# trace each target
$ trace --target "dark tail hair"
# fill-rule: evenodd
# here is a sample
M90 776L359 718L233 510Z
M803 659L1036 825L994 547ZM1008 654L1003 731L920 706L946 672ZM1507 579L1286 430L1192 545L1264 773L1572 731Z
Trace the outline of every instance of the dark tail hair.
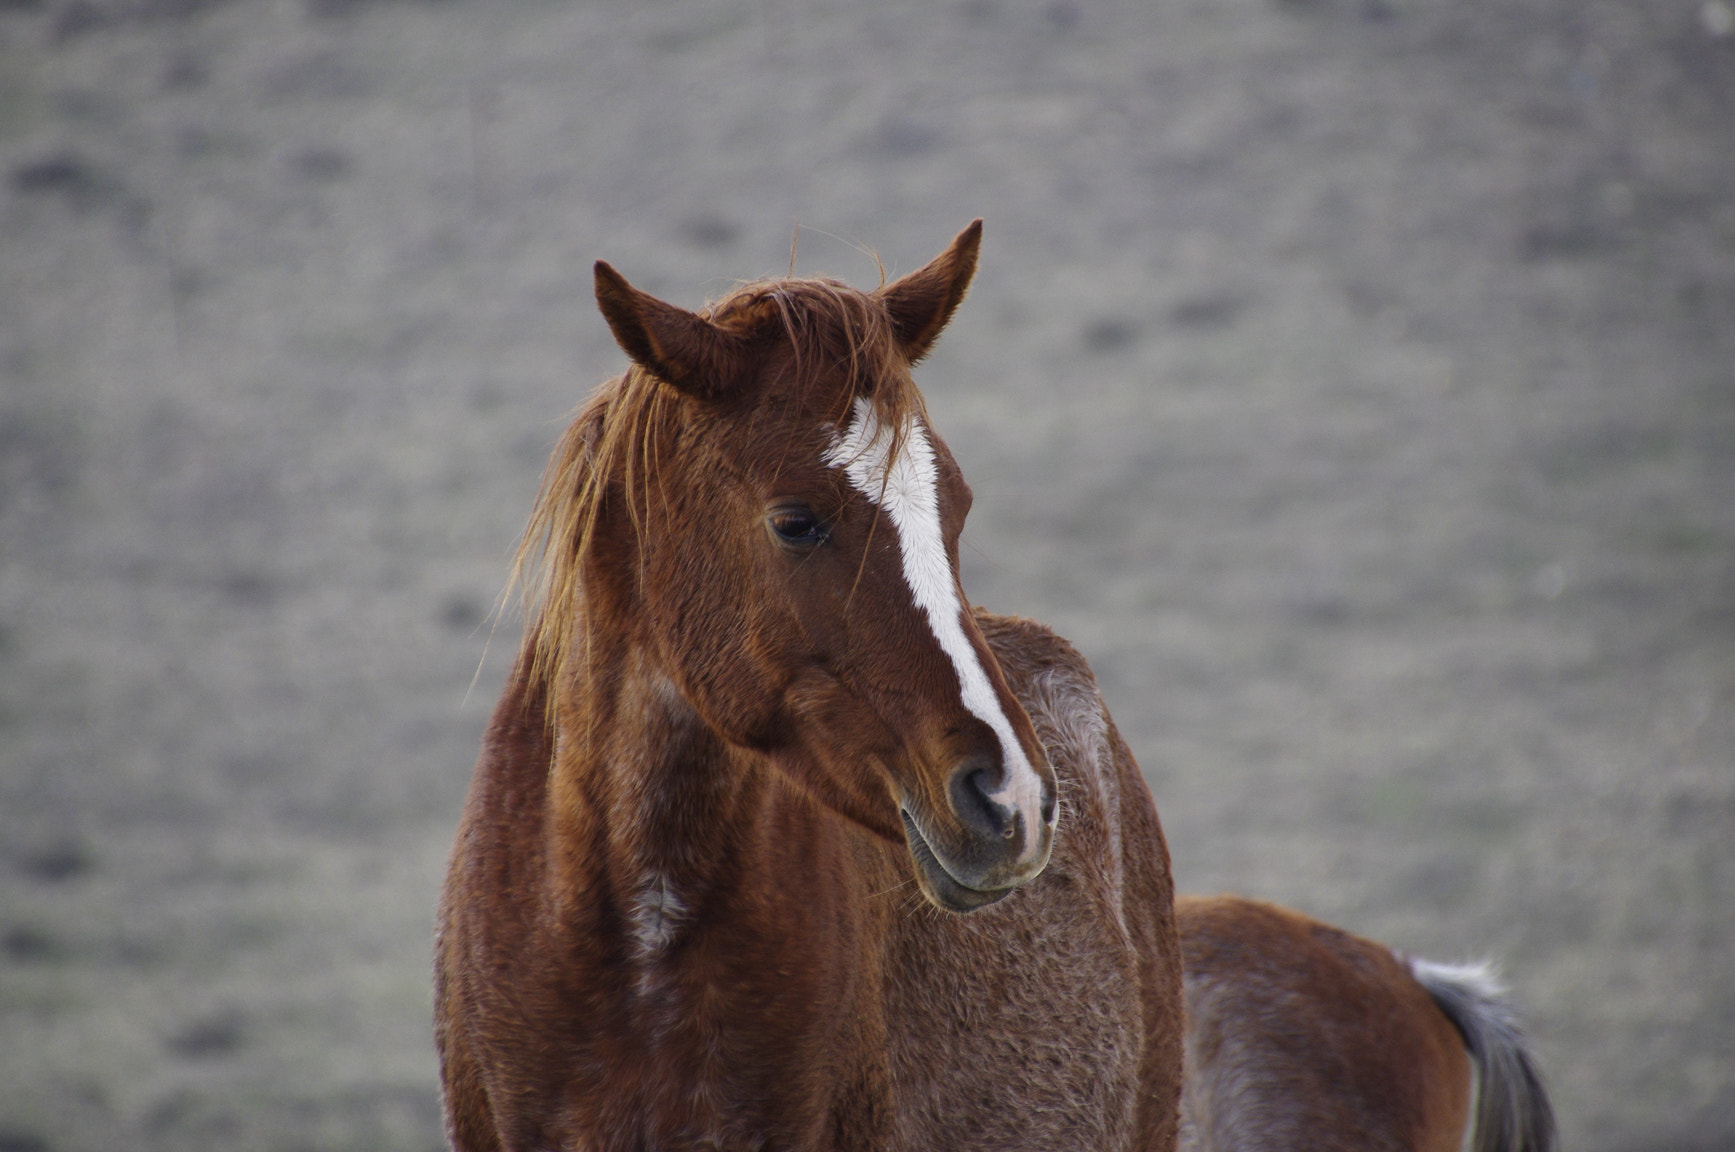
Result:
M1554 1115L1541 1075L1526 1045L1514 1010L1505 997L1505 990L1488 964L1444 965L1411 958L1410 970L1462 1035L1477 1075L1471 1152L1554 1152L1556 1135Z

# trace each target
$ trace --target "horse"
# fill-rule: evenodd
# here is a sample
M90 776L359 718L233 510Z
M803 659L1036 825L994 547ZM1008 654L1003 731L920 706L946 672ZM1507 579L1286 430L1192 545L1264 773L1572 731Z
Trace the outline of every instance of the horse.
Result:
M969 607L958 577L958 536L972 496L952 456L931 425L911 374L963 299L977 265L979 220L925 267L868 292L816 277L750 282L695 313L642 293L605 262L594 266L597 306L631 364L584 405L554 451L516 565L527 594L525 638L487 731L455 841L437 920L435 1028L448 1137L460 1152L561 1149L1167 1149L1174 1146L1181 1088L1181 972L1167 844L1149 791L1078 653L1043 626Z
M1556 1131L1547 1092L1502 990L1488 965L1444 965L1410 957L1287 909L1238 897L1178 897L1175 916L1182 946L1187 1024L1180 1146L1186 1152L1306 1150L1328 1152L1552 1152Z

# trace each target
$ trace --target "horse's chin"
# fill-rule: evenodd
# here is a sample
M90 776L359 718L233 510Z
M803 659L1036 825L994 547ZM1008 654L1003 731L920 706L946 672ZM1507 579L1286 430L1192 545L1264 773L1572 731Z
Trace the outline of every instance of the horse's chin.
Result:
M950 912L967 913L994 903L1008 896L1015 889L980 890L965 886L949 874L908 812L900 809L910 854L914 863L919 886L926 897L939 908Z

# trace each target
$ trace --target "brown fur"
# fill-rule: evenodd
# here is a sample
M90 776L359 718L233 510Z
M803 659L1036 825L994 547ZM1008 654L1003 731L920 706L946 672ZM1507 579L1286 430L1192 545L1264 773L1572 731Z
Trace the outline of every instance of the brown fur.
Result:
M1192 1152L1455 1152L1464 1145L1473 1091L1481 1097L1473 1145L1480 1152L1544 1152L1552 1146L1552 1122L1546 1097L1502 1005L1483 992L1452 984L1380 946L1283 908L1233 897L1181 898L1177 903L1189 1020L1181 1147Z
M991 733L960 707L957 678L909 599L894 535L821 458L828 440L860 394L895 428L922 410L907 370L930 346L969 284L979 232L975 224L929 267L868 295L814 280L753 284L700 316L651 300L599 265L598 302L635 366L585 407L551 462L522 565L533 600L524 648L488 731L452 856L436 948L436 1027L451 1140L459 1150L1172 1148L1180 1083L1180 978L1167 850L1150 796L1076 652L1039 625L973 612L962 621L1024 750L1062 807L1045 869L967 916L924 901L898 810L920 810L939 850L985 861L984 876L1039 829L984 841L949 806L946 779L958 763L999 763ZM765 509L798 495L832 526L825 545L796 556L770 538ZM956 577L956 540L970 494L936 436L945 541Z

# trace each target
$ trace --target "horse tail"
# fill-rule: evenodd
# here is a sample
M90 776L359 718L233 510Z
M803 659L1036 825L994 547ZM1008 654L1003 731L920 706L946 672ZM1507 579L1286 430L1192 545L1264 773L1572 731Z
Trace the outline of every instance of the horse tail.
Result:
M1471 1136L1464 1146L1471 1152L1554 1152L1556 1136L1554 1114L1542 1078L1519 1027L1517 1014L1505 997L1506 991L1488 964L1444 965L1411 958L1410 971L1461 1034L1475 1071L1475 1102Z

